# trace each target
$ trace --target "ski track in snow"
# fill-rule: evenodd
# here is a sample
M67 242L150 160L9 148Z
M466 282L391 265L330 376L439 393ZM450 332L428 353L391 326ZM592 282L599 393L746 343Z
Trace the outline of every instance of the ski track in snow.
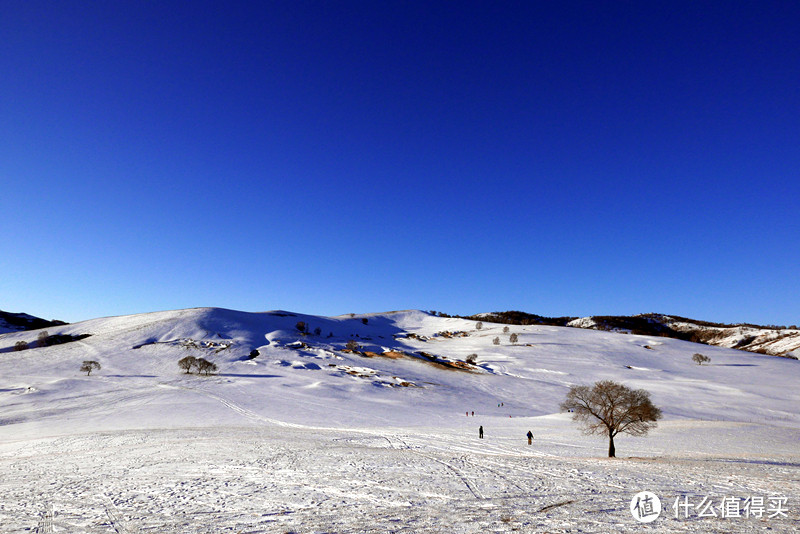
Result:
M744 463L734 474L720 460L661 458L622 461L597 458L560 458L518 454L497 444L488 454L480 452L480 443L447 435L312 430L271 426L267 428L246 428L110 432L32 441L22 454L0 456L4 476L0 484L3 500L0 510L0 532L115 532L119 533L320 532L639 532L641 527L631 520L628 506L635 489L647 489L661 496L665 508L679 495L800 495L799 466L793 465ZM773 532L793 532L800 523L795 506L788 519L775 519L768 523L754 519L662 519L648 530L659 532L749 532L769 525ZM448 442L449 451L427 446L431 439Z

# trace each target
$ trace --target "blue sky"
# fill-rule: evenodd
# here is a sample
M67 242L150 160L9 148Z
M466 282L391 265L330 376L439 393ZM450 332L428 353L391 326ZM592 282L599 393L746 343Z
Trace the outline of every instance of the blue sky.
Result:
M800 182L800 6L795 2L49 2L11 0L0 3L0 198L3 203L0 309L68 320L198 306L218 306L250 311L284 309L324 315L416 308L463 314L513 309L546 315L669 313L722 322L800 324L798 193Z

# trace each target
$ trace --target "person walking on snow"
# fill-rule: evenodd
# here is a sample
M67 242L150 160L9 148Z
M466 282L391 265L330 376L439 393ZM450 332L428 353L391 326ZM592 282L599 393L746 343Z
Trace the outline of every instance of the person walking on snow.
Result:
M481 425L479 428L479 438L482 439L483 439L484 435L483 431L483 427Z
M532 443L533 435L531 431L530 430L527 432L528 444L531 445Z

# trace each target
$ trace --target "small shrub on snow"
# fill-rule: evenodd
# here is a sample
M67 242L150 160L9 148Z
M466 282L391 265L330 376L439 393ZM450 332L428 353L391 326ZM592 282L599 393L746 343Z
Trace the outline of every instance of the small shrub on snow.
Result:
M84 361L81 366L80 369L81 372L86 372L88 377L91 373L93 369L101 369L101 365L95 361Z
M708 362L710 361L710 357L708 357L699 353L695 353L692 357L692 360L698 364L698 365L702 365L702 363Z

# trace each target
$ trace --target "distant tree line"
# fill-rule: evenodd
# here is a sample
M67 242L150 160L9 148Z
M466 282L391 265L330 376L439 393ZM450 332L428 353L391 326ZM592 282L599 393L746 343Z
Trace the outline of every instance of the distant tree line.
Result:
M47 320L22 314L0 311L0 319L9 325L19 329L20 330L34 330L51 327L67 325L67 322L56 320Z
M42 331L37 337L36 349L37 348L52 346L76 341L90 337L92 334L71 335L73 334L59 334L51 335L46 331ZM28 342L24 341L17 341L14 346L14 351L20 351L32 348Z
M451 316L444 314L442 316L459 318L477 321L485 321L493 323L516 325L534 325L557 326L566 326L568 322L577 318L575 317L561 317L551 318L519 311L507 311L503 312L494 312L488 316L484 314L467 316Z

